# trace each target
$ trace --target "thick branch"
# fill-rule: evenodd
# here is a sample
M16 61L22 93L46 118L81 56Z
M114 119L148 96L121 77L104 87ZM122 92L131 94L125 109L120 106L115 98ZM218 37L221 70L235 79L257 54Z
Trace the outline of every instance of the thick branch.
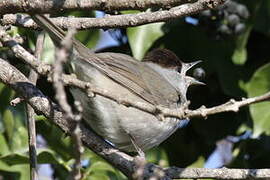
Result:
M130 27L157 22L162 22L170 20L175 19L197 13L206 9L214 8L221 4L225 2L225 0L198 0L197 2L193 3L184 4L167 10L158 11L154 12L145 12L134 14L118 15L106 16L102 18L86 18L66 17L52 18L52 21L58 26L64 29L72 28L77 29L86 29L101 28L106 29L113 28L126 27ZM1 23L4 25L13 25L35 29L37 28L37 26L32 19L31 21L30 16L16 15L9 14L4 16Z
M70 10L83 10L87 11L92 10L98 10L111 12L114 11L131 9L138 10L144 10L148 8L168 8L188 2L192 0L153 0L149 1L135 0L93 0L89 1L83 0L45 0L47 1L41 0L18 0L16 1L0 1L0 7L1 11L0 14L12 13L16 12L27 13L53 13L61 11Z
M171 178L176 179L180 177L182 178L195 179L199 178L202 179L212 178L219 179L265 179L270 177L270 170L268 169L232 169L224 168L218 169L198 168L183 168L171 167L166 170L166 174Z

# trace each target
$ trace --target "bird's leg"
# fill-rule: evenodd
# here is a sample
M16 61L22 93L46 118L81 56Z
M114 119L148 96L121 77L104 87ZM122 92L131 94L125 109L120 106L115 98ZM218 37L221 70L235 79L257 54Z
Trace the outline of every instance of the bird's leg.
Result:
M145 160L145 154L142 150L137 144L134 137L130 134L128 132L128 134L130 137L131 141L139 156Z

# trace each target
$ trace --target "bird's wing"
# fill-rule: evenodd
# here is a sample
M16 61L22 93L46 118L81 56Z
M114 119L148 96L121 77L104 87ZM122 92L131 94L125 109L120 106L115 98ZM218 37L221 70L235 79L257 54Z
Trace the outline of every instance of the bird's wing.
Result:
M94 59L90 56L83 58L102 73L114 81L118 83L132 92L139 96L146 101L152 104L156 104L152 94L151 93L143 80L138 70L139 70L140 66L137 62L130 61L131 57L123 54L117 53L98 53Z
M127 55L118 53L96 53L97 58L92 59L91 56L86 56L84 59L97 68L101 72L113 80L117 82L123 86L128 89L133 93L141 97L141 98L154 105L162 105L170 108L172 104L176 104L179 100L179 97L177 91L163 77L155 71L150 68L145 66L145 64L137 61L131 57Z

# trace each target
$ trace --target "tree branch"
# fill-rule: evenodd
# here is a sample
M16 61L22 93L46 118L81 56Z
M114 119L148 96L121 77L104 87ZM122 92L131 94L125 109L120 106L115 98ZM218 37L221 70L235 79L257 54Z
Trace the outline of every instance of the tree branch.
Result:
M31 180L38 180L37 167L36 140L36 132L35 117L35 113L33 108L28 104L27 105L27 120L28 136L29 150L30 168ZM40 32L42 33L39 33L37 38L35 50L35 57L38 59L40 59L43 47L44 40L44 36L45 36L44 32ZM38 78L38 75L32 68L29 74L29 80L35 85Z
M200 168L183 168L171 167L166 170L165 171L167 175L168 176L173 179L181 178L194 179L200 178L201 179L213 178L218 179L265 179L270 177L270 169L234 169L222 168L218 169Z
M69 30L66 36L61 43L62 47L57 47L55 53L55 61L53 65L53 74L52 76L53 86L55 90L55 97L64 114L64 118L68 120L69 121L73 121L74 123L74 128L71 132L71 136L74 143L75 161L73 165L73 170L68 179L75 180L79 180L82 178L80 168L81 170L81 160L83 152L83 148L81 140L80 135L79 123L81 119L81 111L77 114L73 113L71 107L68 103L66 94L63 81L62 80L63 69L64 63L66 63L70 54L70 50L72 47L72 38L76 31L74 29L70 29L72 30ZM76 102L73 104L77 104Z
M225 103L221 105L210 108L205 108L207 107L203 106L201 108L194 110L186 110L185 113L190 115L188 116L191 117L207 117L207 116L223 112L238 112L240 107L241 107L256 103L270 100L270 91L260 96L258 96L250 98L243 98L243 99L239 101L234 101L236 100L232 99L226 103Z
M135 14L117 15L106 16L102 18L84 18L68 17L64 17L52 18L52 21L59 27L64 29L71 28L83 30L86 29L100 28L107 29L111 28L130 27L157 22L162 22L170 20L175 19L197 13L204 10L209 9L215 8L225 2L225 0L198 0L197 2L184 4L167 10L158 11L154 12L144 12ZM10 15L4 15L1 24L6 25L15 25L20 27L24 27L34 29L38 27L34 21L28 16L8 14Z
M112 0L93 0L89 1L75 0L45 0L47 1L41 0L19 0L15 1L1 1L0 4L1 14L11 13L15 12L28 13L53 13L61 11L72 10L82 10L86 11L93 10L98 10L110 12L130 9L139 10L144 10L148 8L168 8L192 1L190 0L153 0L149 1L133 0L116 0L118 1Z

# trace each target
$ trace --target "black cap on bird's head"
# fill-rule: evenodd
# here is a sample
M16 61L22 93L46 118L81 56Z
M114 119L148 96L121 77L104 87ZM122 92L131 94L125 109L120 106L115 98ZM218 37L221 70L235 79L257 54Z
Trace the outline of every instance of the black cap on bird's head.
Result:
M156 49L155 49L146 54L142 61L147 62L151 62L165 68L172 69L173 69L179 72L184 78L187 84L187 86L194 85L203 85L205 84L192 77L186 75L187 71L199 63L202 62L201 60L189 63L185 63L180 60L175 53L167 49L162 48L158 48Z
M156 48L158 49L155 49L146 54L142 61L149 62L151 62L157 64L162 67L167 68L173 69L176 68L181 68L182 66L182 62L176 55L176 54L171 51L167 49L160 48Z

